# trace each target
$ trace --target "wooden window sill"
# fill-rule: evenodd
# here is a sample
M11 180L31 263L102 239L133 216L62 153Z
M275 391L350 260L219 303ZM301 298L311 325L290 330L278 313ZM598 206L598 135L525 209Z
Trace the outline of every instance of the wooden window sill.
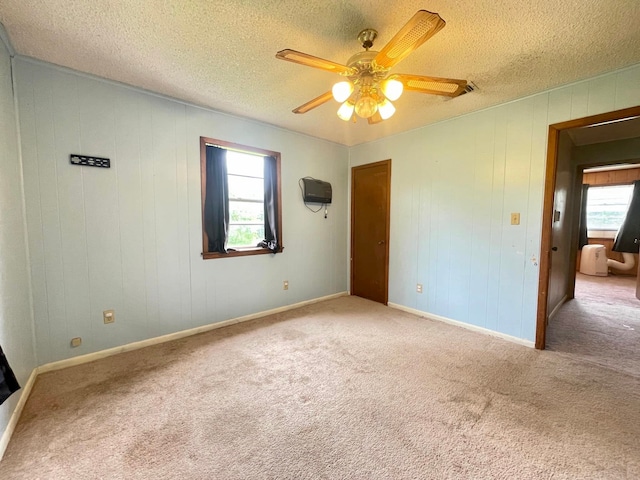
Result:
M208 252L202 253L203 259L211 259L228 258L246 256L267 254L280 253L283 251L283 247L281 247L275 252L265 248L255 247L257 248L249 248L238 250L228 251L228 253Z

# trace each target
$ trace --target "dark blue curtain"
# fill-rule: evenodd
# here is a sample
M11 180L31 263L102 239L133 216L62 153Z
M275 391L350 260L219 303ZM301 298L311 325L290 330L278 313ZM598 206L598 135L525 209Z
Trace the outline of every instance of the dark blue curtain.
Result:
M582 187L581 208L580 215L580 222L579 227L580 231L579 236L579 249L588 244L587 214L587 204L589 184L583 184Z
M640 241L640 181L635 181L630 205L625 218L616 236L612 250L618 252L635 253L639 253Z
M4 403L5 400L9 398L9 396L20 388L20 387L12 370L10 367L1 347L0 348L0 404Z
M206 177L204 211L204 224L208 239L208 252L227 253L226 246L229 220L228 178L227 175L226 150L218 147L206 145Z
M277 159L274 157L268 156L264 158L264 207L265 229L265 239L258 245L270 250L274 253L280 252L278 225L278 208Z

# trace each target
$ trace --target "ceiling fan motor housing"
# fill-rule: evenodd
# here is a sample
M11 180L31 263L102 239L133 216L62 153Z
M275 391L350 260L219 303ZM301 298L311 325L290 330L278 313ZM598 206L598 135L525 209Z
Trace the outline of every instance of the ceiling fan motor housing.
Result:
M377 98L378 88L378 84L387 76L389 69L383 68L375 64L374 59L379 52L368 50L366 51L357 53L348 60L347 64L352 70L351 74L346 75L356 88L355 94L359 97L363 94L366 95L372 95Z
M386 74L389 69L381 67L375 64L374 60L378 52L376 51L368 50L363 52L359 52L350 57L346 65L352 69L352 73L347 75L349 77L358 77L364 73L368 73L373 75L380 74Z

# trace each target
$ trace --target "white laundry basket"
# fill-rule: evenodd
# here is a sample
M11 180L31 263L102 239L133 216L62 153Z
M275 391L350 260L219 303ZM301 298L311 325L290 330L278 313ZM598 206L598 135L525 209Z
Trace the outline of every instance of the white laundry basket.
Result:
M585 245L581 250L580 273L596 276L607 276L608 272L606 250L604 246L599 244L595 244L591 245Z

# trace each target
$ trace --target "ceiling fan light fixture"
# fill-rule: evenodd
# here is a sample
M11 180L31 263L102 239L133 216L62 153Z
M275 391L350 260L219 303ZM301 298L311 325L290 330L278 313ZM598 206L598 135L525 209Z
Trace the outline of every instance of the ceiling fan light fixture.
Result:
M382 83L382 89L384 94L389 100L394 101L398 99L402 95L403 91L403 85L400 81L393 79L388 79Z
M368 28L360 32L358 39L365 50L352 55L345 64L338 63L301 52L289 49L278 51L275 58L339 74L342 78L327 92L293 110L297 114L306 112L334 99L340 104L337 114L343 120L356 122L358 116L367 120L370 125L376 124L393 116L396 110L393 103L402 96L405 85L408 91L429 94L456 97L473 90L472 84L464 80L403 74L390 74L391 69L439 31L445 26L444 20L436 13L420 9L396 34L380 51L371 50L378 34L374 29Z
M352 102L346 101L339 107L337 114L340 119L345 121L349 121L353 115L354 110L355 106Z
M394 114L396 110L393 104L389 100L385 99L378 105L378 110L382 119L385 120L389 119Z
M362 118L367 118L371 117L376 113L378 109L378 105L375 99L371 96L365 95L358 100L355 105L355 110L356 114Z
M350 97L352 92L353 92L354 88L353 84L349 81L342 81L333 85L332 89L332 93L335 100L340 103L344 102Z

